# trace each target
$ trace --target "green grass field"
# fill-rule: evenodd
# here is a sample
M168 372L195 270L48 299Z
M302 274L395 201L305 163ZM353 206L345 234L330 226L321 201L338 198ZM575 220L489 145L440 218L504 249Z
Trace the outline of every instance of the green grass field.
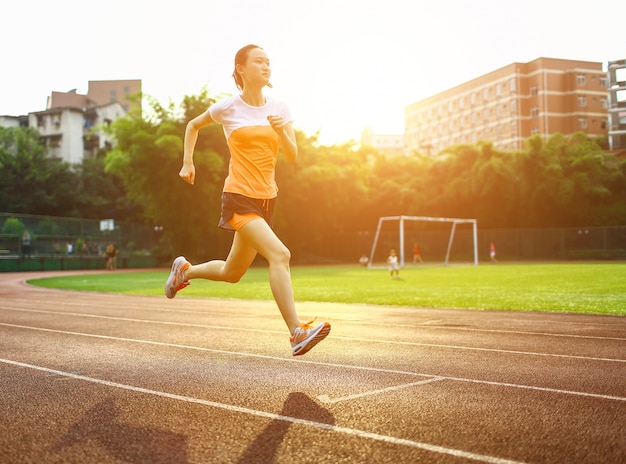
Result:
M398 280L390 279L387 269L370 269L354 266L327 266L295 267L291 270L296 301L335 302L353 304L363 304L494 310L540 311L626 315L626 263L557 263L551 264L506 264L471 266L413 266L402 269ZM28 282L35 285L52 288L129 294L162 296L164 283L170 271L160 270L131 273L107 273L36 279ZM239 283L233 284L196 280L176 298L202 297L257 300L273 299L269 288L267 267L251 268Z

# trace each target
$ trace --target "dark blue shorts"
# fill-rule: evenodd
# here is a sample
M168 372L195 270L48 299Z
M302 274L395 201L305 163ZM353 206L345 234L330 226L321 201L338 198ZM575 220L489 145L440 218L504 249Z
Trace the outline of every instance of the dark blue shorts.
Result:
M272 218L276 197L271 199L256 199L247 197L238 193L223 192L221 199L221 215L218 227L231 231L235 230L229 222L233 217L235 213L240 214L245 214L254 213L265 219L269 226L273 228Z

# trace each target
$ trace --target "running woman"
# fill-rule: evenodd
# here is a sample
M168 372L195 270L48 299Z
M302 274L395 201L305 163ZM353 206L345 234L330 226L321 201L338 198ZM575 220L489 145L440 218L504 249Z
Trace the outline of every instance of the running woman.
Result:
M171 299L195 278L234 283L238 282L246 272L258 253L268 261L270 286L275 300L290 333L290 342L293 356L304 355L331 332L328 321L313 326L312 321L302 324L296 310L290 272L290 252L272 229L272 215L278 190L275 178L275 168L280 146L288 162L296 162L298 151L290 110L284 103L264 95L263 88L270 85L270 62L265 51L257 45L247 45L236 53L233 77L240 94L212 105L204 112L187 123L184 141L183 164L178 176L193 186L195 179L193 156L199 130L213 123L222 125L230 153L229 172L224 184L219 228L235 231L232 245L226 260L215 260L193 265L181 255L173 261L171 272L165 286L165 295Z

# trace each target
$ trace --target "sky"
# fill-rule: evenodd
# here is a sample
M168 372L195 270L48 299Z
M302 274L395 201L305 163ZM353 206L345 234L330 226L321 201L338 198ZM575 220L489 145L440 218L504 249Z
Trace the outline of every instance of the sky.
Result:
M360 140L361 132L367 127L379 134L403 134L405 106L515 62L527 62L542 57L602 62L626 58L626 35L622 26L626 11L625 0L606 0L581 6L568 0L378 0L173 0L109 0L95 4L81 0L29 0L5 4L0 22L0 115L18 115L44 110L51 91L86 93L89 80L141 79L144 93L164 104L179 104L184 95L198 95L205 86L213 97L238 93L231 77L236 50L251 42L264 48L271 60L273 88L267 94L287 102L294 117L294 126L309 135L318 134L320 143L331 144Z

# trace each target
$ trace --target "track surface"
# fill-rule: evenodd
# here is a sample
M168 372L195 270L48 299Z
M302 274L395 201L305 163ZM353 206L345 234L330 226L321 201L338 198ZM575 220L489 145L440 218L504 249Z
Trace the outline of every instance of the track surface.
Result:
M57 272L0 274L0 462L9 463L398 463L526 462L531 463L626 463L626 317L405 308L303 303L298 306L301 317L316 316L333 324L330 336L302 358L291 357L286 329L273 302L261 302L142 297L47 290L26 285L24 280Z

